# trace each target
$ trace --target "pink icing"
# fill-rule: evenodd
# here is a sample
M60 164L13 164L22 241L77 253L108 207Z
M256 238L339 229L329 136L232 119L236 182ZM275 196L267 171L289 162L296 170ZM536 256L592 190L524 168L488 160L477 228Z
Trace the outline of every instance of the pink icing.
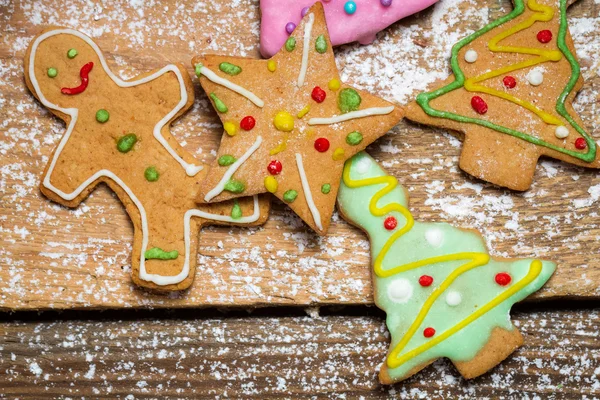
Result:
M383 6L379 0L354 0L357 5L357 11L351 15L346 14L343 7L348 0L332 0L328 1L322 1L324 8L332 45L339 45L356 41L365 44L371 43L375 38L376 33L403 18L420 11L433 4L438 0L393 0L389 7ZM269 58L279 51L289 36L285 28L287 23L291 22L297 25L301 19L301 10L314 4L315 0L260 0L262 18L261 23L261 54L265 57Z

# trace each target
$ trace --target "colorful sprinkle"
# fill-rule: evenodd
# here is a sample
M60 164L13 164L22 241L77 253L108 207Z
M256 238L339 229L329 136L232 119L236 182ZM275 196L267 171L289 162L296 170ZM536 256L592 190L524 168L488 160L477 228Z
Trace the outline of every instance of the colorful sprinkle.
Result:
M75 58L78 54L78 51L76 49L72 48L68 50L67 55L68 58L71 59Z
M150 182L156 182L159 178L160 174L154 166L149 166L151 167L146 168L144 172L145 179Z
M242 68L236 65L227 62L223 62L219 64L219 69L223 72L229 75L234 76L239 74L242 72Z
M314 87L311 93L311 95L312 99L318 103L322 103L326 98L326 92L322 89L320 87L316 86L317 87Z
M512 280L511 276L508 273L502 272L495 275L495 281L498 285L502 286L506 286L510 284Z
M537 40L541 43L547 43L551 41L553 36L551 31L549 30L541 30L543 31L539 31L537 35Z
M291 132L294 128L294 119L292 115L285 111L281 111L276 114L274 118L273 123L277 130L285 132Z
M229 192L238 194L243 192L245 190L245 186L242 182L235 180L232 179L227 182L224 187L224 190Z
M315 140L314 145L315 150L322 153L327 151L330 147L330 143L328 139L326 138L319 138Z
M334 161L338 161L344 159L345 155L345 153L343 149L341 148L337 148L333 153L332 158Z
M310 105L306 105L303 109L298 112L297 117L300 119L304 117L310 110Z
M285 29L288 34L290 34L295 30L296 26L297 25L292 22L288 22L285 26Z
M108 111L104 109L101 109L96 112L96 120L100 123L105 123L109 120L110 116Z
M174 251L167 252L157 247L154 247L154 248L147 250L144 254L145 259L151 259L170 260L175 259L177 258L179 254L177 250L172 250Z
M345 10L346 14L351 15L355 13L357 9L357 6L355 2L353 1L347 1L344 6L344 12Z
M510 76L505 76L503 79L503 83L506 88L512 89L512 88L516 87L517 83L516 79L514 77Z
M586 148L587 146L587 144L584 138L580 137L576 139L574 144L577 149L582 150Z
M134 146L137 141L137 137L135 134L132 133L125 135L118 139L117 146L118 151L122 153L126 153L130 151Z
M346 143L349 145L356 145L360 144L363 140L363 136L360 132L356 131L353 131L346 136Z
M328 83L328 88L333 91L337 91L340 87L341 85L339 80L334 78L335 79L331 79Z
M224 128L226 132L229 136L235 136L237 133L237 128L235 123L229 121L224 123Z
M393 230L397 227L397 223L398 223L396 218L392 216L388 216L384 221L384 228L387 230Z
M392 0L380 0L382 6L387 7L391 6L392 2Z
M228 111L228 107L217 97L215 93L210 93L210 97L213 101L216 109L217 109L218 112L223 113L227 113Z
M195 73L198 78L200 78L202 74L201 71L203 64L201 63L199 63L195 65Z
M287 137L284 137L284 138L279 145L271 150L269 151L270 155L275 155L287 149Z
M255 119L251 116L246 116L241 120L240 125L241 128L247 131L249 131L253 129L256 123Z
M235 220L238 219L240 219L243 215L242 210L236 198L234 201L234 204L231 211L231 218Z
M292 189L285 192L283 196L283 200L288 203L292 203L296 199L298 195L297 191Z
M267 168L268 172L272 175L277 175L281 173L282 171L282 164L280 161L276 160L272 160L268 165Z
M484 114L488 111L488 106L487 104L481 97L477 96L473 96L471 100L471 105L474 110L479 114L483 115Z
M324 36L325 35L319 35L316 40L315 45L315 50L320 54L324 54L327 50L327 42Z
M289 52L293 51L295 49L296 45L296 40L294 37L290 37L286 40L285 45L285 49Z
M218 158L218 165L221 166L228 166L233 164L237 160L234 156L226 154Z
M419 284L424 287L428 287L432 284L434 280L433 277L432 277L428 275L422 275L419 279Z
M267 191L271 193L275 193L278 189L278 183L276 179L272 176L266 176L264 180L264 185Z
M267 69L271 72L275 72L277 67L277 63L273 60L269 60L267 64Z
M93 62L90 62L82 66L80 70L80 74L81 82L79 86L71 88L65 88L67 87L61 89L61 93L68 95L75 95L84 92L88 85L89 81L89 74L93 68Z
M56 68L49 68L48 67L47 72L48 77L53 78L55 78L57 76L58 72Z
M423 333L424 337L429 338L434 336L436 332L434 328L430 327L429 327L425 329L424 329Z
M338 99L338 107L342 113L346 113L358 110L362 100L360 96L357 91L351 88L345 88L339 92Z
M321 185L321 192L324 194L329 194L331 190L331 185L328 183Z

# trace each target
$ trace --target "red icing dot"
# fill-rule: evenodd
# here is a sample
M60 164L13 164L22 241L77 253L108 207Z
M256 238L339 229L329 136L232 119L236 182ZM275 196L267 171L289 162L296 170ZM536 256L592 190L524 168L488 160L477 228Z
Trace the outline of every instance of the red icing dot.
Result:
M512 88L516 87L517 83L517 82L515 78L511 76L505 76L503 79L503 83L505 87L512 89Z
M384 220L384 225L385 229L390 230L392 230L396 228L397 226L397 219L391 215Z
M324 138L319 138L315 140L314 145L315 149L319 152L325 152L329 149L330 145L330 143L328 139Z
M243 118L240 123L240 127L245 130L248 131L254 128L256 122L254 118L251 116L247 116Z
M427 327L429 328L424 329L423 333L424 337L429 338L435 335L435 329L431 327Z
M537 40L542 43L547 43L551 41L553 36L551 31L549 30L541 30L543 31L539 31L537 35Z
M485 114L488 110L488 106L487 104L481 97L477 96L473 96L471 100L471 105L474 110L479 114Z
M326 92L319 87L317 85L312 91L311 95L312 99L316 101L317 103L321 103L325 100L326 96Z
M428 275L422 275L419 279L419 284L424 287L426 287L430 286L433 282L433 277L432 277Z
M498 285L503 286L507 286L512 280L511 276L508 273L502 272L495 275L495 281Z
M274 160L270 162L267 167L268 172L272 175L276 175L280 174L282 170L282 166L281 162L277 160Z
M586 148L587 146L587 144L584 138L580 137L575 140L575 147L580 150L582 150Z

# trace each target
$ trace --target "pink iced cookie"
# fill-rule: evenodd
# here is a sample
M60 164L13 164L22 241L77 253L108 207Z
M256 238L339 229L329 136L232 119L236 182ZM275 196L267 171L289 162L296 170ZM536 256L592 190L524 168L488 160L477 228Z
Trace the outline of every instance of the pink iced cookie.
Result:
M403 18L420 11L433 4L438 0L322 0L324 7L331 41L334 46L357 41L364 45L374 41L376 33ZM316 0L261 0L260 4L262 16L261 27L261 52L264 57L270 57L279 51L295 27L301 19L303 10L314 4Z

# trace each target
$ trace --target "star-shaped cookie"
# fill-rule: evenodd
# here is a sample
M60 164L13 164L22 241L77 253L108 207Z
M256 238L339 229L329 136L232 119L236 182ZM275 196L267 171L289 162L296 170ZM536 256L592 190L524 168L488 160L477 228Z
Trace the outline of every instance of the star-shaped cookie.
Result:
M195 57L192 61L203 88L209 96L223 123L225 130L217 156L200 188L197 201L201 203L222 201L237 197L269 192L285 202L310 226L321 235L328 230L345 161L383 135L403 117L403 110L384 100L341 83L328 34L322 4L317 2L310 9L278 54L268 60L212 55Z

